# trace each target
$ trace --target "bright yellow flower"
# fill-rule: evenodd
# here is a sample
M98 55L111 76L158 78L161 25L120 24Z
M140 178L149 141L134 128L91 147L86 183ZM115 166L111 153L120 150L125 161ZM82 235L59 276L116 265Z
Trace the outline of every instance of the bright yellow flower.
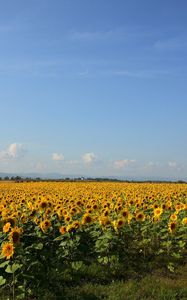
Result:
M183 218L181 222L183 225L187 225L187 217Z
M176 221L177 219L177 214L172 214L170 217L171 222L172 221Z
M93 221L91 215L88 213L87 213L83 215L82 221L82 225L93 223L91 222Z
M11 225L10 222L7 222L3 227L3 232L6 233L10 230Z
M59 229L59 230L62 235L66 233L67 232L66 227L67 226L61 226Z
M144 221L145 220L145 216L143 212L140 212L136 213L136 217L135 215L136 221Z
M109 218L106 216L101 216L99 219L99 221L100 225L104 227L108 225L110 225L110 223L111 223Z
M6 256L6 259L10 259L12 257L14 253L14 247L12 243L6 242L8 243L4 243L2 247L2 254L5 258Z
M51 223L50 220L46 219L40 223L40 227L44 233L48 231L47 230L51 227Z

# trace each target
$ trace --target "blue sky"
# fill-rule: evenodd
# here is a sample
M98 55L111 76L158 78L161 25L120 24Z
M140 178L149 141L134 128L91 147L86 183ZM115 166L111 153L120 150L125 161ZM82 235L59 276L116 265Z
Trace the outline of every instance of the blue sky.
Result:
M0 172L58 172L62 174L79 174L97 176L152 177L150 176L187 179L187 25L187 0L125 0L32 0L0 1L0 127Z

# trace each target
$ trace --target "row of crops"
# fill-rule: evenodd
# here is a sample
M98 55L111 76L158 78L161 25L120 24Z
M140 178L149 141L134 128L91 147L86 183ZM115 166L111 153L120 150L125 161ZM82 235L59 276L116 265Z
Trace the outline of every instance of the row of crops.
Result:
M77 274L82 274L82 278L85 279L85 274L97 280L97 273L106 270L109 278L102 279L107 280L116 278L125 279L133 273L151 271L157 268L162 268L173 273L177 267L185 262L186 248L186 232L187 219L186 215L187 185L181 184L111 183L78 182L72 183L12 183L0 182L0 242L1 246L0 267L0 282L1 290L5 295L11 294L13 299L26 299L26 297L37 297L37 291L50 287L57 290L59 285L66 284L67 278L72 278Z

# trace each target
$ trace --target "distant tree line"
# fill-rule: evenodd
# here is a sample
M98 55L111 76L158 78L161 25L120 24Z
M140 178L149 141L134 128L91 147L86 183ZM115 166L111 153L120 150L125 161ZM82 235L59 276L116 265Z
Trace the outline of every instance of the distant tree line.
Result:
M186 184L187 182L183 180L172 181L166 180L125 180L113 178L91 177L81 177L71 178L69 177L57 179L49 179L51 178L46 179L38 177L33 178L31 177L11 176L3 176L5 177L0 177L0 181L11 181L19 183L20 182L40 182L44 181L51 182L76 182L74 181L83 182L85 181L90 182L92 181L97 182L118 182L137 183L177 183Z

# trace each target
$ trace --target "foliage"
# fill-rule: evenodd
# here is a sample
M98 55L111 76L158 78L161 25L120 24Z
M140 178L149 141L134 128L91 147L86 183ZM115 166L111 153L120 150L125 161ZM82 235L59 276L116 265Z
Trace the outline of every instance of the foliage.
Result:
M187 207L186 203L187 195L187 186L183 184L155 184L101 183L49 183L22 183L0 182L0 242L2 251L0 258L0 287L1 291L11 295L12 299L23 299L32 298L41 299L46 290L51 293L61 294L68 284L78 281L86 282L88 278L93 283L109 283L113 280L121 280L126 279L153 271L158 268L163 268L166 274L174 273L177 267L184 264L186 252L186 242L185 238L187 219L185 213Z

